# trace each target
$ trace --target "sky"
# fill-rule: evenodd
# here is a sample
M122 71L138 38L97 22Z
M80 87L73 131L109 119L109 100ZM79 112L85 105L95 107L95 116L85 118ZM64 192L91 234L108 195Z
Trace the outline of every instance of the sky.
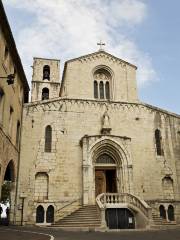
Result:
M31 82L33 57L57 58L61 60L61 73L62 71L64 62L70 59L94 52L98 50L97 42L101 40L106 43L105 50L110 53L137 66L137 79L139 98L143 102L180 114L180 96L179 91L180 87L179 76L180 62L179 58L180 54L180 17L179 13L180 5L180 0L174 0L172 1L164 0L68 0L3 0L6 12L16 43L29 83Z

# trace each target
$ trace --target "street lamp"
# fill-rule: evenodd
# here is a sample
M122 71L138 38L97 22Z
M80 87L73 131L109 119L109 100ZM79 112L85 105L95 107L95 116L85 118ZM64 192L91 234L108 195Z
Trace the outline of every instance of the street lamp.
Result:
M0 75L0 79L7 79L8 86L9 85L10 85L14 84L14 80L15 76L14 74L10 74L5 77L1 77Z

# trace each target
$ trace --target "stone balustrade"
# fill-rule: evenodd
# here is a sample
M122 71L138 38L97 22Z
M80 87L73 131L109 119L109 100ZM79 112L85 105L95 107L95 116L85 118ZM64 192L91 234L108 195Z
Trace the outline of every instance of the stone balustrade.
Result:
M122 204L126 204L133 207L140 209L143 214L147 217L149 217L149 210L151 209L144 201L133 195L128 193L103 193L99 195L98 195L96 199L96 201L100 209L114 207L120 207L120 204L122 207Z

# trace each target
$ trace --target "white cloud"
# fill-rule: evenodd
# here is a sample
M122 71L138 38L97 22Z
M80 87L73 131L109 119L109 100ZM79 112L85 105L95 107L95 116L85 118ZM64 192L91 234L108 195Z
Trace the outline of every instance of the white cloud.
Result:
M21 10L26 13L34 16L31 24L21 29L16 37L17 45L24 64L27 75L30 81L30 65L32 65L32 57L36 56L41 57L56 58L60 58L62 62L68 59L92 52L96 51L97 49L96 43L101 39L107 43L106 48L107 51L138 66L138 81L139 85L143 85L148 82L152 81L156 76L151 60L146 54L139 50L136 44L128 36L128 31L124 30L135 26L141 23L147 15L147 7L143 0L45 0L8 0L5 4Z

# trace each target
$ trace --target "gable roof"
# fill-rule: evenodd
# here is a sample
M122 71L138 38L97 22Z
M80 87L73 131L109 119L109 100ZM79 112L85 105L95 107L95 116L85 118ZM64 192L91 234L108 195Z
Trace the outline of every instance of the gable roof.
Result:
M69 60L65 62L65 64L71 62L79 60L83 60L83 59L91 57L96 55L103 54L110 57L115 59L128 65L129 65L134 68L137 69L137 65L136 67L135 65L121 59L103 50L99 50L99 51L91 53L91 54L84 55L77 58L74 58Z
M121 62L125 64L127 64L132 67L136 69L137 69L137 66L134 65L119 58L103 50L99 50L99 51L91 53L91 54L84 55L77 58L75 58L68 60L65 62L63 71L61 84L60 93L60 95L64 84L64 79L67 67L67 64L74 61L86 59L100 54L103 54L109 57Z

